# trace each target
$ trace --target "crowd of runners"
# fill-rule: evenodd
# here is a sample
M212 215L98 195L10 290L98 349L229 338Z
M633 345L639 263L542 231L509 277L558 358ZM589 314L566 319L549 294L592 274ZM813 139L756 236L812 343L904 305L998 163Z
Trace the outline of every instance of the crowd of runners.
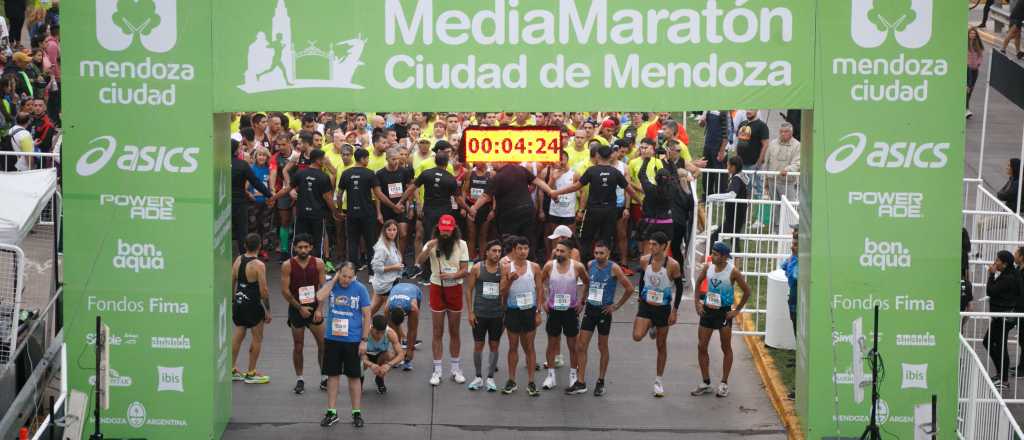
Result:
M234 361L247 334L251 336L248 367L233 367L232 379L254 384L270 381L255 370L265 324L272 322L265 264L279 254L281 294L288 304L297 394L305 393L303 348L308 333L317 345L320 388L328 392L323 427L338 422L336 399L342 375L347 379L354 426L363 426L360 405L363 380L372 376L379 394L387 393L386 379L394 370L413 371L421 313L430 313L432 369L425 379L434 387L449 379L472 390L514 394L519 388L519 359L524 357L527 395L558 388L556 369L565 363L561 348L563 335L569 368L564 394L588 394L588 351L595 330L600 357L592 394L605 395L612 316L632 298L637 304L632 340L653 339L657 355L652 395L662 398L669 329L683 312L699 314L698 355L702 378L690 394L727 396L732 357L731 324L752 292L733 262L728 242L713 243L710 261L696 272L694 309L679 311L686 287L682 268L696 203L689 185L702 168L728 168L728 177L706 180L705 193L731 199L750 192L741 173L750 151L741 147L729 158L726 147L739 132L760 166L769 153L767 127L751 111L735 132L728 110L700 114L705 131L704 158L692 160L684 124L665 113L523 113L377 114L308 114L258 113L237 115L233 141L233 230L239 255L234 264ZM547 126L560 128L562 151L558 163L465 163L460 146L462 129L471 126ZM461 366L460 325L465 314L473 334L473 374L468 378ZM717 329L724 357L720 382L712 387L707 344ZM504 386L496 379L502 335L508 340ZM548 337L542 367L537 365L536 332L541 326ZM536 371L547 373L538 387ZM447 341L448 375L443 371Z

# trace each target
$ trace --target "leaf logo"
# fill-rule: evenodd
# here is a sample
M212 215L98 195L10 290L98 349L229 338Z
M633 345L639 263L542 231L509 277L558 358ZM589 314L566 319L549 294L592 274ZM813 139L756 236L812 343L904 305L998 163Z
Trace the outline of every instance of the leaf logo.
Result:
M933 0L851 0L851 37L857 45L864 48L876 48L885 43L891 33L900 46L910 49L921 48L929 42L932 36Z
M96 0L96 33L99 44L105 49L118 52L128 49L137 38L146 50L156 53L164 53L175 47L177 38L177 19L176 0Z

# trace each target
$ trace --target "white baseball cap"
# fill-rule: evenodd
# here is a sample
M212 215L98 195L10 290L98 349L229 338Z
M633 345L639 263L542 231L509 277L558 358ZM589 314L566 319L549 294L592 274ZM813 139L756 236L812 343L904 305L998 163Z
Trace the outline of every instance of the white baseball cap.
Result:
M564 225L560 225L555 228L553 232L547 239L554 240L564 238L568 238L572 237L572 230L568 226Z

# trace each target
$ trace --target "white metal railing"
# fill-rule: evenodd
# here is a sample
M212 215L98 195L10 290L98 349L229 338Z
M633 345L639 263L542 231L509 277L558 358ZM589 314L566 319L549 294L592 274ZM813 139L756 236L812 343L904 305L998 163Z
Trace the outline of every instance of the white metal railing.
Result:
M989 377L985 367L969 341L961 334L960 339L959 375L957 430L957 438L964 440L1003 440L1024 438L1024 434L1007 406L1007 402Z
M1013 250L1024 245L1024 220L986 189L978 179L965 179L965 208L963 212L963 225L967 230L971 240L971 248L968 260L968 275L974 289L975 297L983 296L987 267L994 261L996 253L1001 250Z
M37 169L58 167L60 159L58 153L25 152L15 151L0 151L0 172L24 171ZM8 165L8 160L17 162L12 167Z
M17 349L17 332L21 303L21 297L25 286L24 277L25 256L23 250L16 246L0 244L0 371L13 363Z

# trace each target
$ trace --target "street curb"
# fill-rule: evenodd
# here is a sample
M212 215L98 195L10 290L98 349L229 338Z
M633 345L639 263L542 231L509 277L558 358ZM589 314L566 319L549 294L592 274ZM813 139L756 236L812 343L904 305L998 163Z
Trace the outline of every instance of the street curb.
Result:
M744 341L752 355L755 365L763 383L768 396L786 430L790 440L805 440L793 402L788 400L788 390L775 366L774 361L764 348L761 339L756 336L744 336ZM753 324L744 314L739 314L740 327L745 331L756 331Z

